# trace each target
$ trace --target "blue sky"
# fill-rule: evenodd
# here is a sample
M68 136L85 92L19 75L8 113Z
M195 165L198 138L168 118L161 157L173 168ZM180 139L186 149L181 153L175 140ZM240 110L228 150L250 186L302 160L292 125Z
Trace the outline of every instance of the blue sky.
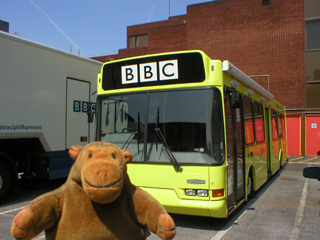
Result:
M0 19L10 23L9 33L18 32L21 37L43 44L66 51L71 51L77 55L79 47L81 50L81 55L88 57L118 53L118 49L126 48L126 40L127 26L158 21L167 20L169 16L169 1L170 3L170 16L174 16L186 14L187 5L205 2L207 0L0 0Z

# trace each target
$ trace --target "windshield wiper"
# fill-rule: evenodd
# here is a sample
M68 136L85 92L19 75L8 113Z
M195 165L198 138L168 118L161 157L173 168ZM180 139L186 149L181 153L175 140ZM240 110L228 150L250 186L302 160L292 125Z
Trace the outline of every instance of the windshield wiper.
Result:
M141 131L140 126L140 112L138 112L138 130L137 134L138 132L137 146L138 152L140 152L139 148L140 142Z
M157 114L156 125L156 129L158 129L159 121L159 106L157 109ZM158 138L156 138L156 151L158 151Z
M136 131L132 132L122 147L121 150L125 149L125 147L127 148L131 143L134 138L135 135L138 134L137 137L137 148L138 152L140 152L139 148L140 142L141 131L140 124L140 112L138 112L138 131Z
M135 131L136 132L132 132L122 147L121 150L125 149L129 146L132 141L134 137L137 132Z
M171 162L174 167L174 169L178 172L182 172L182 170L183 170L174 156L171 151L165 139L164 138L162 133L160 129L159 128L155 128L155 130L160 140L165 148L169 158Z

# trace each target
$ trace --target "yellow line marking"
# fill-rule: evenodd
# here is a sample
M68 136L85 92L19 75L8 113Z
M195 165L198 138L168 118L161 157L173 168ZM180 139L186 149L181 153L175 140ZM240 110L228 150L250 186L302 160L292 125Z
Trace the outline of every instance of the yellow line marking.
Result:
M299 161L301 162L306 162L319 158L317 157L313 157L315 158L311 158L304 160Z
M305 156L299 156L301 157L293 158L293 159L289 157L289 161L293 161L303 158Z

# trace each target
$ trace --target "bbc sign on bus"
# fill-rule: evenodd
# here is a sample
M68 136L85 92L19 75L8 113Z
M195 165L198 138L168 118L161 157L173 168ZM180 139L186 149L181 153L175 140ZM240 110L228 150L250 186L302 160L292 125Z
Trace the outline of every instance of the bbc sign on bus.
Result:
M170 80L178 79L178 60L170 60L166 61L154 62L147 63L137 64L126 66L121 66L121 74L122 84L129 84L141 82L163 81Z
M201 82L205 80L205 71L201 53L196 53L180 54L182 53L164 54L156 57L152 55L144 57L127 59L116 60L112 62L108 62L104 64L102 74L102 90L111 90L127 88L145 87L176 84Z

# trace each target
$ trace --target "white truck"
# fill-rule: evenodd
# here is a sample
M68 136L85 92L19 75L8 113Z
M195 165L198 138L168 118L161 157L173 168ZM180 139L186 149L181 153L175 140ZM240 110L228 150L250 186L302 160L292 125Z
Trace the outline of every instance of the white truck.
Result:
M0 201L5 200L7 192L16 190L19 185L18 178L31 178L35 177L53 179L67 176L73 163L68 154L68 148L73 145L84 145L93 140L95 126L87 122L87 111L95 107L96 76L100 70L102 63L64 51L53 48L0 31L0 158Z

